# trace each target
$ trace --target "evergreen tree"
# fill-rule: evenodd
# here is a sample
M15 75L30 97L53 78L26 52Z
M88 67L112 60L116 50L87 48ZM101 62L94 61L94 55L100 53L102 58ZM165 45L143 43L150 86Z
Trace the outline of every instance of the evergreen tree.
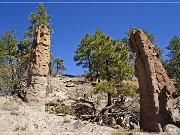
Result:
M54 64L56 70L56 74L61 71L65 70L67 68L65 68L63 63L63 59L59 58L57 58L53 60L53 64Z
M14 69L13 64L15 64L15 60L17 52L17 48L16 50L18 43L16 35L15 37L15 32L13 31L9 32L8 32L2 35L1 38L2 45L4 46L4 51L7 52L5 56L5 60L7 61L5 61L9 66L10 64L12 75L12 80L14 79L15 73Z
M17 59L23 68L27 69L29 61L30 54L31 50L30 49L31 39L27 37L25 39L18 44L17 51L17 55L18 55Z
M14 31L9 31L11 32L4 33L2 36L1 34L0 45L1 43L0 47L2 52L4 56L0 58L1 60L1 74L0 78L2 79L2 85L0 86L2 90L3 89L6 90L7 93L15 94L19 94L22 93L22 81L23 75L22 77L23 71L22 73L23 68L22 64L21 66L22 61L20 61L20 57L18 54L18 40L16 36ZM3 73L4 72L6 73Z
M40 3L38 8L37 11L34 11L30 13L30 17L29 17L28 21L30 24L30 25L27 30L24 34L25 34L25 38L21 43L21 44L23 47L24 48L31 50L30 49L34 39L36 29L39 25L43 24L49 28L52 33L52 29L50 21L51 21L52 16L50 15L49 14L47 11L45 6L41 3Z
M25 33L25 35L31 37L29 38L34 38L35 31L38 26L42 24L43 24L49 28L51 32L52 30L52 29L50 21L52 17L47 11L45 7L42 3L40 3L37 11L35 12L31 12L30 17L28 20L31 25L30 25L28 29Z
M94 38L90 35L88 34L87 33L81 41L81 42L80 46L79 44L75 52L74 59L74 61L78 62L76 64L77 66L81 66L81 64L84 69L88 69L89 72L93 71L92 70L92 60L91 62L92 58L91 59L92 55L92 52L91 43L93 39L91 38Z
M165 62L165 68L169 77L175 79L175 84L176 88L180 91L180 37L176 36L174 36L170 41L170 42L166 49L170 50L169 51L167 57L168 55L168 59Z
M128 53L128 49L126 45L122 42L120 40L114 39L113 39L109 36L105 35L102 31L98 30L96 30L96 32L92 35L86 34L84 38L82 39L81 43L77 48L74 58L77 63L78 66L82 65L83 68L85 68L89 69L88 74L90 78L97 79L97 77L99 81L93 91L94 93L98 93L103 92L108 94L108 101L107 106L111 106L111 95L116 93L133 96L135 94L133 90L133 86L127 84L123 84L123 80L130 79L133 75L134 72L133 67L130 62L130 59ZM111 109L108 111L111 112Z

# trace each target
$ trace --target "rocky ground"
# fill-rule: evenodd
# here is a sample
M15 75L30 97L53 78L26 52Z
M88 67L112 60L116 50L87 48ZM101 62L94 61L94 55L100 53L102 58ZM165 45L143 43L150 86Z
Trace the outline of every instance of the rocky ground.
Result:
M32 134L36 135L41 134L45 134L49 135L56 134L63 134L61 135L70 134L106 134L110 134L116 130L113 129L108 127L100 126L94 123L90 123L87 121L82 121L78 120L73 116L69 115L63 116L58 116L54 114L50 114L40 109L43 107L36 104L32 105L29 104L16 101L11 97L6 98L4 97L0 97L0 101L1 106L0 111L0 134Z
M1 96L0 99L0 134L36 134L34 135L41 134L62 134L60 135L69 134L103 134L107 135L112 133L116 131L115 129L108 127L100 126L95 123L91 123L87 121L83 121L79 120L74 116L70 115L62 116L58 116L55 114L49 114L49 112L45 112L45 106L41 103L23 103L20 99L10 96ZM74 101L68 98L71 97L72 99L84 97L90 100L96 100L99 96L91 96L90 91L92 87L90 83L84 81L82 77L60 76L62 77L56 77L48 78L47 98L45 102L49 102L58 99L64 101L67 105L71 105Z
M45 110L44 102L26 103L23 102L19 99L15 97L9 96L0 96L0 135L21 134L26 134L30 135L32 134L37 135L41 134L42 135L54 135L58 134L63 135L93 135L112 135L131 134L135 134L139 135L140 134L145 135L151 133L141 132L138 128L131 131L127 129L124 129L119 126L118 125L119 129L112 128L105 126L101 126L94 122L85 121L79 120L73 115L66 115L64 116L55 114ZM47 99L46 97L45 103L50 102L58 99L67 105L71 105L74 103L74 99L84 98L90 101L96 102L98 106L98 110L101 110L105 106L106 102L106 95L95 95L90 92L93 87L91 83L85 81L83 77L63 76L58 77L52 77L48 78ZM179 133L177 129L173 129L173 127L169 127L173 132L167 131L169 132L165 134L171 134L175 135ZM164 134L166 133L161 133Z

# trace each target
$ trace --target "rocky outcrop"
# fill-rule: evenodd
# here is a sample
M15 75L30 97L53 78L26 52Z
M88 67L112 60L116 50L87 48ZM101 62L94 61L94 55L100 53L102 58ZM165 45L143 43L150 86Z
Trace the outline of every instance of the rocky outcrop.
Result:
M153 132L158 132L162 131L163 127L168 124L173 122L174 118L173 113L172 92L173 94L175 92L175 88L168 77L162 64L158 59L158 53L155 48L155 47L150 41L147 36L142 30L141 31L140 29L132 31L129 41L130 43L130 49L134 52L136 53L135 67L139 84L140 94L140 126L142 130Z
M46 76L47 76L49 71L49 67L48 65L50 61L50 32L48 28L44 25L39 25L41 26L37 27L33 44L30 58L30 61L28 73L29 78L28 85L31 88L27 90L27 97L28 101L34 101L34 100L38 101L44 98L46 94L47 80Z
M48 66L50 59L50 32L48 28L44 25L40 25L36 30L34 42L33 44L30 58L29 73L32 76L47 76L49 71L49 66Z

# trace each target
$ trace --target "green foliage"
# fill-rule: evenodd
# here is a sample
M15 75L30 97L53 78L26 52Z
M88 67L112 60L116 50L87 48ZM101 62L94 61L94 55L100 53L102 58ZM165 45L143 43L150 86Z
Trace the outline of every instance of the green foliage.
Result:
M99 93L108 93L113 94L117 93L117 89L114 87L114 83L112 82L104 81L100 81L102 82L99 82L93 90L92 92L96 94Z
M7 48L2 40L1 42L0 40L0 65L4 64L3 65L5 64L6 56L8 52Z
M8 66L3 63L3 65L0 65L0 91L2 92L6 92L4 94L9 92L9 91L11 84L11 73L10 66Z
M23 81L21 81L25 78L23 78L23 74L25 69L25 65L22 63L24 62L23 58L24 54L23 53L26 51L22 50L21 51L22 55L21 53L20 55L20 51L18 47L19 46L17 37L16 36L14 31L9 31L11 32L3 33L5 34L1 35L0 42L0 53L1 54L3 54L3 57L0 56L0 60L1 64L0 69L0 82L1 80L0 90L7 93L16 94L22 93Z
M18 43L17 38L15 35L15 31L12 31L5 33L2 35L1 36L1 41L2 53L4 50L4 53L6 57L6 60L7 58L9 63L11 62L13 58L11 57L16 57L14 56L18 53L17 52L16 48Z
M118 87L117 88L118 93L122 93L124 95L131 96L129 97L134 97L136 95L135 90L135 86L128 84L123 84Z
M61 71L65 70L66 69L63 63L64 60L60 58L55 58L53 61L54 67L55 65L56 73L56 74Z
M117 84L116 82L112 82L102 81L101 82L100 81L92 91L94 94L101 93L105 93L116 94L118 94L116 93L121 94L132 97L136 95L134 86L129 84Z
M75 61L78 63L75 65L80 66L82 65L83 68L88 68L90 73L92 69L91 59L92 55L90 54L92 54L92 50L91 46L92 40L93 40L91 35L87 34L86 34L84 38L81 40L81 44L79 45L78 46L75 53L74 57L74 61Z
M86 34L84 38L81 40L81 44L80 45L79 44L75 53L74 60L76 61L78 66L82 66L84 68L89 70L86 72L86 76L92 80L94 79L94 80L98 79L100 81L99 82L93 90L94 93L103 92L109 94L114 94L120 92L121 92L126 95L127 94L132 95L128 92L132 92L134 90L127 90L128 88L130 89L133 87L122 87L122 81L126 79L130 79L133 75L134 71L132 64L131 64L128 52L128 46L124 44L124 43L117 39L113 39L109 36L105 35L102 31L98 30L97 29L93 35ZM110 101L110 96L108 96L108 102ZM112 103L107 103L110 105Z
M29 60L30 54L30 50L31 52L30 47L31 39L27 37L25 37L25 39L18 44L18 51L19 57L20 55L22 59L23 56L23 60L24 58L27 62Z
M168 44L167 48L169 51L167 57L168 55L168 59L167 59L164 64L168 75L170 76L168 77L175 79L176 84L175 85L178 90L180 90L180 37L176 36L174 36L170 41L169 46Z
M62 71L66 70L66 69L63 62L64 62L64 60L60 58L53 58L53 56L51 52L50 53L50 59L49 68L49 72L50 76L55 75L62 72Z
M60 113L67 114L72 114L70 115L74 114L75 111L74 110L72 107L62 104L59 105L55 107L55 111L58 115Z
M50 20L51 20L52 16L48 14L48 13L45 7L42 3L40 3L37 11L35 12L31 12L30 17L28 20L31 24L28 29L25 33L26 37L27 36L33 37L35 33L36 27L42 24L44 24L46 26L52 31Z

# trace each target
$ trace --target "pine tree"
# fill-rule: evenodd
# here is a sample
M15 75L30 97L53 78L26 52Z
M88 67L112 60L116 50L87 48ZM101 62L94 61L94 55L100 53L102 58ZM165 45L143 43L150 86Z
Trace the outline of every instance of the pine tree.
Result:
M18 42L17 36L15 35L15 31L12 31L5 33L2 35L1 36L0 42L1 46L1 50L4 56L2 57L1 58L1 71L7 71L6 73L2 73L1 79L2 77L3 82L1 86L2 88L7 90L8 93L10 93L14 94L19 92L21 85L21 78L19 74L19 68L20 70L19 64L20 66L18 59L18 54L17 50Z
M91 72L92 68L92 63L91 59L92 61L91 56L92 58L91 54L92 50L91 45L92 40L93 40L91 35L88 34L87 33L81 41L81 44L79 44L76 50L74 57L74 61L78 62L76 64L77 66L81 66L81 64L84 69L88 69L89 72Z
M30 25L27 30L28 31L25 31L24 35L24 39L21 43L21 45L25 48L30 50L31 47L34 39L36 29L39 25L43 24L49 28L52 33L51 20L52 16L50 15L49 14L47 11L45 6L41 3L40 3L38 8L37 11L34 11L30 13L30 17L29 17L28 21L30 24Z
M127 47L124 43L117 39L113 39L109 36L105 35L102 31L98 30L96 30L96 32L92 35L86 34L84 38L82 39L81 43L77 48L74 59L76 60L78 66L82 65L83 69L84 68L90 69L88 71L88 75L92 78L98 79L99 81L93 90L94 93L107 93L108 97L107 107L111 105L111 95L116 93L133 96L135 94L133 90L133 86L127 84L123 84L123 80L130 79L133 75L134 71L132 66L130 60ZM111 112L111 109L108 111Z
M30 17L28 20L31 25L30 25L28 29L25 33L25 35L31 37L29 38L34 38L35 31L38 26L42 24L43 24L49 28L51 32L52 30L51 23L50 23L52 16L50 15L49 14L47 11L45 6L41 3L40 3L37 11L35 12L31 12Z
M167 57L168 55L168 59L167 59L164 64L168 75L170 76L168 77L175 79L175 85L179 92L180 90L180 37L176 36L174 36L170 41L170 42L166 49L170 50L169 51Z
M67 68L65 68L63 63L63 59L59 58L57 58L53 60L53 64L54 64L56 70L56 74L61 71L65 70Z

